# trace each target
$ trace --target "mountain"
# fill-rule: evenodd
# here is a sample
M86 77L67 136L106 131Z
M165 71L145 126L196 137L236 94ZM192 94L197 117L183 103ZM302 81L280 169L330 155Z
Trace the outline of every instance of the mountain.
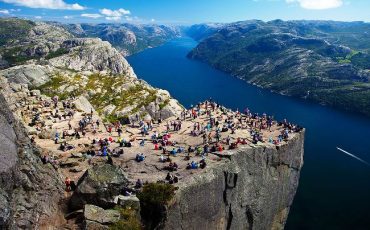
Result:
M175 27L160 25L156 25L120 24L70 24L66 25L61 25L77 37L97 37L109 42L125 56L127 56L141 51L145 49L158 46L176 37L180 36L181 32L179 28Z
M278 20L267 22L254 20L227 24L216 30L200 42L198 46L189 53L188 57L200 60L209 64L216 68L224 71L261 87L283 94L307 99L344 109L370 115L370 58L369 54L370 42L368 35L370 31L370 24L362 22L305 21L284 21ZM201 32L195 38L205 36Z
M54 23L35 22L13 18L0 20L0 27L2 32L0 52L0 76L7 78L11 83L24 84L33 89L39 89L45 94L50 96L57 95L63 99L72 96L86 98L106 120L126 120L137 115L156 118L162 117L162 119L178 114L182 111L182 107L177 101L173 99L167 91L155 88L143 81L138 79L133 70L126 60L110 43L99 38L80 38L69 32L65 28Z
M191 37L197 41L201 41L203 39L208 37L216 32L226 24L218 23L206 23L204 24L199 24L193 25L185 29L184 28L184 33Z

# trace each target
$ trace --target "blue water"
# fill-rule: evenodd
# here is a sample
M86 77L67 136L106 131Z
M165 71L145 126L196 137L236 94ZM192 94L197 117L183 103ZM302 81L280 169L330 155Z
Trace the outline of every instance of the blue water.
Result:
M167 90L186 107L211 97L228 107L241 110L247 107L256 112L265 112L274 116L278 119L287 119L303 126L307 129L305 143L305 163L301 175L300 184L285 229L370 229L370 167L336 150L336 145L355 154L366 161L370 162L370 118L329 108L301 100L275 94L248 84L229 75L212 68L206 64L186 58L187 53L198 44L193 39L184 37L170 42L160 47L147 50L128 58L138 76L154 86Z

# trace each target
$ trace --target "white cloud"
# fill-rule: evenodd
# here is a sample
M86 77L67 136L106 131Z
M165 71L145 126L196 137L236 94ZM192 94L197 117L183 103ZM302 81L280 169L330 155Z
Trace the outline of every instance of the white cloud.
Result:
M100 9L100 12L101 14L106 16L106 20L117 21L121 20L121 17L124 16L130 15L132 13L128 10L124 9L121 8L117 10L112 10L104 8L105 9Z
M35 16L35 19L42 19L42 16Z
M65 16L62 18L67 19L72 19L74 17L72 16Z
M55 9L75 10L82 10L86 8L76 3L72 4L68 4L62 0L0 0L1 1L7 3L14 4L19 6L23 6L31 8L36 8Z
M104 8L105 9L100 9L100 13L106 16L111 17L120 17L124 15L129 15L131 14L129 10L121 9L123 8L116 10L112 10Z
M321 10L326 9L335 8L339 7L343 5L343 1L341 0L286 0L287 3L299 3L302 8L316 10Z
M82 17L91 18L96 19L102 17L102 15L98 14L81 14Z
M4 9L0 9L0 14L9 14L10 13L9 10Z

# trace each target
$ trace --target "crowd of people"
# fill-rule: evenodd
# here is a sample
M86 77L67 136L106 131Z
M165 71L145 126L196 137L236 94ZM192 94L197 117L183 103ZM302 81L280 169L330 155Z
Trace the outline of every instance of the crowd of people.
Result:
M178 173L180 168L178 160L186 162L184 170L201 170L207 167L209 154L214 153L221 157L223 151L235 149L242 145L255 145L259 143L268 143L274 145L279 145L289 140L291 134L302 130L302 128L287 121L276 122L273 117L263 114L253 113L247 109L242 112L234 112L211 100L193 106L188 110L183 110L178 117L168 119L163 122L161 119L143 120L137 114L125 131L121 122L107 123L102 123L93 111L84 114L77 122L74 118L76 113L71 100L59 101L58 97L53 97L51 101L37 97L40 107L27 108L28 114L32 114L30 126L35 126L39 130L45 129L47 119L53 119L57 122L65 121L69 125L55 132L54 141L60 151L65 152L78 150L82 152L90 164L95 157L105 157L108 164L114 164L113 158L122 159L126 152L125 148L130 148L134 146L140 147L144 150L136 152L134 160L139 164L148 160L147 155L153 152L159 155L158 163L163 164L162 170L169 172L164 180L170 183L177 183L180 176L174 176L170 173ZM68 142L81 138L88 139L90 143L84 145L82 149ZM43 163L59 164L52 156L45 155L41 157ZM50 110L49 114L45 116L42 110ZM280 131L278 135L273 135L276 130ZM184 141L179 138L182 134ZM192 140L187 143L188 137ZM25 116L23 110L21 116Z

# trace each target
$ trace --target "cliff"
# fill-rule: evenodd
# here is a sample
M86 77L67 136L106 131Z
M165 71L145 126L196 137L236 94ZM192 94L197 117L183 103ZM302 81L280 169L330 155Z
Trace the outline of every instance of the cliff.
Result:
M286 144L278 148L267 148L263 147L249 148L243 148L230 152L230 157L220 165L216 165L205 172L190 178L180 186L173 204L168 209L165 224L165 229L283 229L298 186L299 176L303 161L304 132L301 132Z
M14 97L10 96L11 91L5 79L1 78L0 83L1 87L0 92L0 187L0 229L34 229L41 228L51 217L57 225L61 219L59 201L61 201L63 194L63 184L61 179L51 166L42 164L39 157L39 151L32 146L23 125L13 113L15 104Z

